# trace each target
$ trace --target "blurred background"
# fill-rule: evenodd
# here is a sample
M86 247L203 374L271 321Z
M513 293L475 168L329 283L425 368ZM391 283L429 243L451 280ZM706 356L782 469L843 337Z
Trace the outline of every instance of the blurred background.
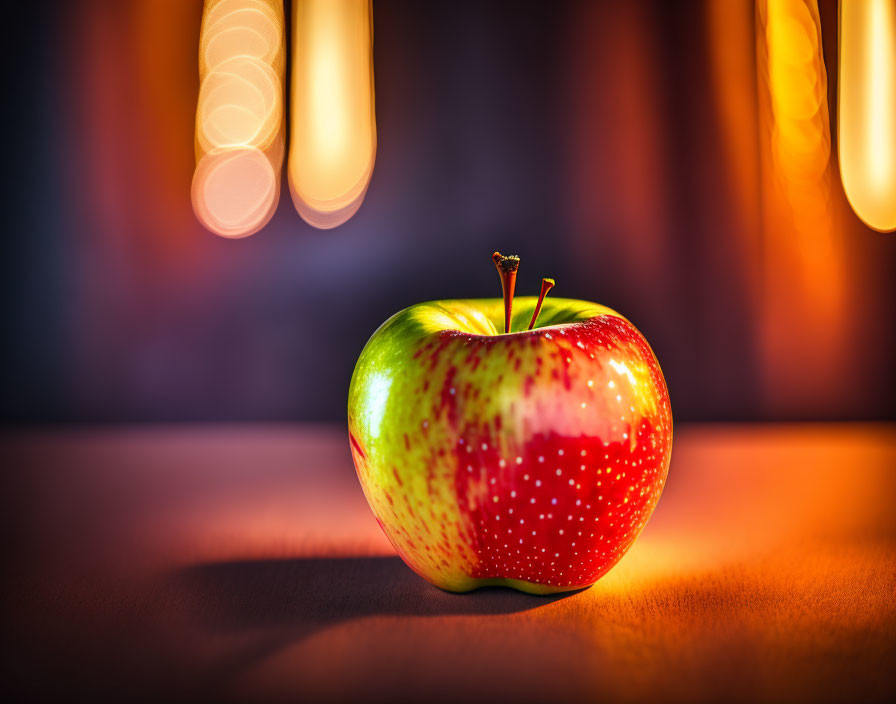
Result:
M867 229L847 204L838 172L836 133L837 2L819 1L817 61L803 62L821 98L809 116L811 144L785 118L790 87L772 74L762 11L751 1L436 2L374 1L377 160L365 202L349 223L330 231L317 231L299 219L285 189L270 225L247 240L227 240L204 231L193 215L190 200L201 0L85 0L14 4L8 26L16 27L7 64L7 169L3 277L2 417L7 423L187 421L343 421L352 366L369 335L392 313L415 302L439 298L499 296L500 285L489 255L496 249L522 256L518 294L536 294L542 275L557 279L556 295L597 301L621 311L645 333L664 368L677 421L894 419L896 236Z

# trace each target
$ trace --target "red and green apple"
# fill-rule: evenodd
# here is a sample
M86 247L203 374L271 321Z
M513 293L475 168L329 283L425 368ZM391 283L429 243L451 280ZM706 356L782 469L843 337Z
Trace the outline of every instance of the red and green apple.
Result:
M518 259L495 256L504 287L504 299L446 300L417 304L395 314L372 335L358 360L350 386L348 416L351 450L362 488L376 518L401 558L422 577L446 591L466 591L499 584L532 593L562 592L590 586L620 560L646 524L659 499L667 475L672 441L672 418L668 392L658 363L645 338L627 319L609 308L585 301L556 298L532 297L512 298Z

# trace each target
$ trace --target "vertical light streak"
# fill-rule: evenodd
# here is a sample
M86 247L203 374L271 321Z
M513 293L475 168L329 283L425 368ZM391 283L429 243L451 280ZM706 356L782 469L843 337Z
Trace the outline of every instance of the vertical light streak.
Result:
M288 170L290 190L296 209L309 224L322 229L332 228L344 223L358 210L365 195L373 169L376 150L376 136L372 55L372 17L370 0L294 0L290 146Z
M789 414L816 403L824 403L839 390L848 353L847 258L832 196L830 157L831 142L827 96L827 79L822 50L821 24L816 0L761 0L757 5L757 70L760 104L760 143L763 209L762 305L762 348L766 404L770 412ZM819 378L832 380L826 385L817 384Z
M200 87L196 116L196 165L192 188L194 212L206 228L224 237L245 237L261 229L273 214L279 200L279 186L284 150L283 107L285 52L285 29L282 0L207 0L204 9L199 51Z
M756 300L760 287L761 248L758 235L761 231L760 182L755 48L756 40L753 24L756 0L726 0L722 2L708 2L705 7L711 84L718 123L721 134L721 161L725 168L726 181L730 186L732 213L725 225L729 229L732 245L738 246L738 255L743 261L744 280L750 300Z
M896 231L896 0L840 0L840 15L838 125L838 141L842 182L847 198L858 217L870 227L880 231Z

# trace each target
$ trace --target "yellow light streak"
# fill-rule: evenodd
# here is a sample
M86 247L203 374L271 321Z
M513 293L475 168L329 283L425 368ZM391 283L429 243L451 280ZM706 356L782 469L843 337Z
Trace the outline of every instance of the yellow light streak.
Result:
M365 195L375 161L376 141L372 55L372 16L370 0L294 0L290 145L288 172L290 189L296 209L309 224L325 230L346 222L358 209Z
M851 206L860 219L873 229L881 231L896 231L896 0L841 0L840 13L838 126L840 169L844 189Z

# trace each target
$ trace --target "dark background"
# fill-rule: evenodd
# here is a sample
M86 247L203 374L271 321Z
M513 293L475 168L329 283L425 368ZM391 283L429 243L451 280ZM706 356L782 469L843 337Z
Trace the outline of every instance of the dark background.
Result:
M767 85L756 68L753 3L544 2L374 2L377 161L365 203L347 225L319 232L299 219L285 189L272 223L249 239L229 241L202 230L190 211L200 1L16 3L7 65L6 231L3 241L2 418L11 423L260 420L343 421L351 369L367 337L393 312L423 299L499 296L500 286L489 256L494 249L522 256L518 293L535 293L542 275L557 279L556 295L594 300L619 310L643 330L664 368L677 420L893 419L896 236L870 231L852 214L844 199L836 164L836 2L820 2L832 147L828 173L830 230L822 256L766 199L776 177L761 154L770 129L760 107Z

